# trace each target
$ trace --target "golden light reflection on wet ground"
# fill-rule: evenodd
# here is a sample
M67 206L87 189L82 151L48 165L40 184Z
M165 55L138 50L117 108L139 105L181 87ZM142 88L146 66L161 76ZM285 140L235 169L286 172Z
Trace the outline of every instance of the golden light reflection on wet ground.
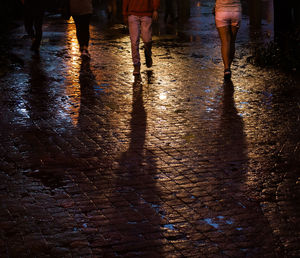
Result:
M67 39L66 39L68 50L68 54L71 58L67 59L66 67L67 65L66 74L66 86L65 90L66 92L66 96L70 99L66 108L74 126L76 126L78 122L79 113L80 107L80 101L81 95L79 79L80 71L80 67L81 61L78 42L76 36L76 28L73 19L71 18L67 25L67 31L66 35Z
M25 214L30 220L30 232L35 230L49 243L61 243L61 237L52 237L58 232L64 231L66 238L61 249L53 250L53 256L65 256L83 251L82 258L92 252L103 256L102 247L109 249L113 246L122 251L108 254L121 256L129 250L124 248L124 243L142 253L151 240L156 245L150 251L157 251L157 257L168 257L176 248L178 257L224 255L239 257L272 255L277 244L272 235L281 237L283 245L290 242L286 232L279 232L291 211L278 214L274 206L295 208L289 204L271 202L279 197L273 183L277 173L281 176L274 158L277 148L284 144L293 131L291 126L297 127L297 101L277 95L277 101L272 92L272 86L276 87L281 75L252 66L245 60L249 52L243 44L248 43L249 35L241 30L237 50L237 57L233 66L232 84L224 84L223 79L223 65L220 56L219 43L211 15L199 15L200 19L192 17L183 31L174 25L172 35L167 34L166 25L162 23L160 33L154 38L153 51L154 66L149 69L145 67L142 49L142 72L140 78L133 78L129 36L122 25L104 25L95 20L91 27L90 62L82 62L79 54L74 23L70 21L66 26L66 44L59 41L53 46L46 42L40 56L48 62L43 68L48 76L44 86L47 91L31 91L27 67L13 72L2 89L3 119L8 127L16 121L27 122L25 126L1 131L4 135L2 143L8 153L3 166L11 176L11 182L3 172L4 208L3 219L9 222L15 231L15 224L23 225L18 246L22 249L27 226L23 219ZM264 213L262 198L274 190L274 196L266 196L272 207ZM15 192L7 198L6 182ZM196 9L208 8L206 3L211 1L196 1L202 5ZM16 241L15 235L3 234L12 242ZM19 216L7 216L10 209L17 212ZM40 207L44 208L43 219L37 212ZM51 65L58 70L48 70ZM45 155L49 163L43 161ZM33 201L35 210L31 211ZM62 216L68 219L62 222ZM25 56L26 61L32 58Z

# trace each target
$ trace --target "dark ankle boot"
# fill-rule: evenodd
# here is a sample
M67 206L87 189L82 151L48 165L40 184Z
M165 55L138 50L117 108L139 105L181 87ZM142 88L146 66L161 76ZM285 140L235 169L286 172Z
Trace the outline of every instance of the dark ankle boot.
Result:
M146 64L146 65L149 69L152 65L152 42L146 42L148 43L144 43L144 49Z

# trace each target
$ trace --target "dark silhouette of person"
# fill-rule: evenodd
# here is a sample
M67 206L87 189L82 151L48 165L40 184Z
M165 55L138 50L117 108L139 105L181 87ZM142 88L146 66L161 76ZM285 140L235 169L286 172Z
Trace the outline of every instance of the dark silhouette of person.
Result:
M70 14L73 18L75 22L76 30L76 34L80 49L80 50L82 57L85 57L90 58L90 55L88 51L90 37L90 33L89 29L91 16L93 12L93 7L92 0L70 0Z
M170 16L170 22L172 22L176 19L178 18L176 16L175 18L175 13L174 4L176 4L176 0L165 0L165 9L164 18L164 22L168 22Z
M32 41L31 50L37 52L38 52L40 47L42 38L43 30L42 31L45 8L45 1L39 0L21 0L24 5L24 23L25 29L28 35L31 39Z

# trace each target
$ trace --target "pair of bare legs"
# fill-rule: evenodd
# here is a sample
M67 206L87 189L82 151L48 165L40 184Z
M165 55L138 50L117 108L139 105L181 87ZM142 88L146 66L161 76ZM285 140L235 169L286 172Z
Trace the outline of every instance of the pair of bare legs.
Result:
M217 28L221 42L221 51L224 67L224 76L228 75L229 78L231 75L230 69L235 53L235 45L236 37L238 30L239 26L223 26L225 27L221 27Z

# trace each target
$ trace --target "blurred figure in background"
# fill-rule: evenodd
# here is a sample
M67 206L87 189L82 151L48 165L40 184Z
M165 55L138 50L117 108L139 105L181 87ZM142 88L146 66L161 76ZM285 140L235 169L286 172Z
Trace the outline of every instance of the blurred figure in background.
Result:
M42 32L43 21L45 9L45 1L39 0L21 0L24 6L24 23L25 29L28 35L31 39L32 41L31 50L37 52L39 51L40 46L42 38L42 36L43 30Z
M89 29L90 21L91 16L93 12L93 7L92 0L70 0L70 14L73 18L75 22L76 30L76 34L79 45L80 50L82 57L85 57L90 58L90 55L88 51L90 35Z
M174 3L176 3L176 0L165 0L165 7L164 22L168 23L168 19L170 16L170 20L171 24L175 19L174 10Z
M237 33L240 26L242 12L241 8L241 4L240 0L216 0L215 7L215 21L221 42L221 51L224 67L224 79L231 79L231 66L235 53L235 42Z
M141 67L139 49L140 35L144 43L144 52L146 61L146 65L148 68L152 66L152 21L158 21L158 9L160 4L160 0L123 0L123 15L125 24L128 23L131 42L132 57L134 68L133 75L140 75L140 65Z
M107 16L110 21L114 21L119 22L120 19L122 19L122 0L106 0L106 6Z

